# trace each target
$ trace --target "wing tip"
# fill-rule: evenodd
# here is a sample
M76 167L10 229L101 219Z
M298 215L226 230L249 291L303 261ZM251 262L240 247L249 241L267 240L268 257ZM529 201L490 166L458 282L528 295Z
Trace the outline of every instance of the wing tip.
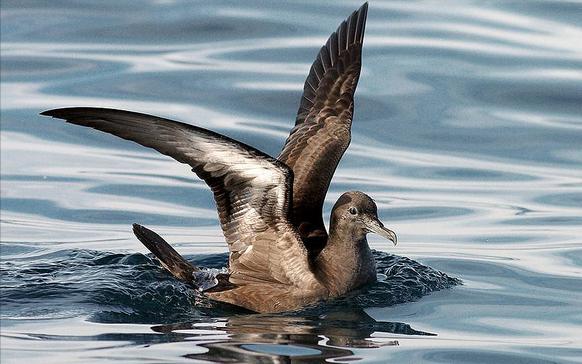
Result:
M326 42L319 51L310 69L304 84L302 97L300 103L295 122L296 126L304 122L306 117L311 109L315 104L316 95L322 78L329 68L334 68L339 72L354 62L361 63L361 52L363 45L366 21L367 21L368 2L366 1L356 10L349 15L328 38ZM339 61L347 55L348 59L343 62ZM357 72L359 76L359 64Z
M358 12L363 10L367 12L368 6L369 4L367 0L366 2L364 2L358 10Z
M62 119L66 120L74 116L80 116L76 114L85 113L89 112L91 108L85 107L67 107L65 108L61 108L46 110L41 112L40 115L44 116L48 116L54 118Z
M357 15L360 16L360 13L366 20L369 3L366 0L355 12L354 10L353 15Z
M43 116L56 117L57 114L58 116L58 111L62 109L49 109L51 110L46 110L39 113L39 114Z
M362 20L362 24L359 31L359 32L360 33L355 35L359 38L359 43L363 43L365 28L367 20L368 6L368 2L365 2L358 10L358 24L360 19Z
M331 34L325 44L322 48L326 48L326 52L328 53L332 66L335 66L337 60L342 52L348 51L352 46L361 47L363 44L366 21L367 22L368 2L365 2L356 10L351 13L345 20L341 22L336 31ZM314 66L316 64L321 55L321 51L320 51L314 63Z
M353 12L347 20L351 22L354 21L356 22L356 29L354 35L354 39L349 39L358 45L363 43L366 21L367 23L368 2L363 3L357 10Z

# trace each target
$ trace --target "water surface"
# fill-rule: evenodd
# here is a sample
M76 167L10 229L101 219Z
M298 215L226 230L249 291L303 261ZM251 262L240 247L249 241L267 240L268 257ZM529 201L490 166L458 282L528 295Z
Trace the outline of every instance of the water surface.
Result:
M352 2L289 2L99 1L5 1L1 4L1 182L2 362L270 362L537 363L575 363L582 357L582 39L582 4L572 1L485 2L469 1L371 1L363 56L364 64L357 93L352 145L339 166L326 201L326 221L333 202L346 190L360 189L376 199L382 220L400 236L397 247L370 235L379 263L380 282L339 300L290 314L257 315L210 302L169 277L131 234L131 223L138 222L159 232L190 260L207 267L222 267L227 252L209 189L184 166L144 148L98 132L39 117L39 111L64 106L91 106L129 109L192 123L233 137L276 156L294 120L304 80L314 56L331 31L360 4Z

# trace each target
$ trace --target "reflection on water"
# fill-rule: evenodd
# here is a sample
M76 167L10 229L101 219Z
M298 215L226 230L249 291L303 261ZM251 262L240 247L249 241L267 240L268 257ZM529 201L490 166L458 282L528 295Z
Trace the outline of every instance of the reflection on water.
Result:
M158 1L18 1L1 2L1 176L2 362L204 361L231 362L392 361L422 363L577 362L582 355L580 339L582 243L580 233L582 210L582 53L579 3L565 1L485 2L447 0L436 3L417 1L371 1L363 58L364 65L356 100L353 141L333 180L325 211L343 191L357 189L369 193L377 202L381 219L397 232L402 243L394 249L371 237L380 265L381 281L351 296L290 315L257 316L210 302L168 277L130 234L133 221L153 227L196 263L210 268L224 265L226 249L209 190L184 167L164 157L112 137L37 116L44 109L81 105L130 109L194 123L244 141L272 155L277 155L293 122L305 75L323 40L360 3L288 2Z
M322 303L295 313L271 315L251 314L242 309L210 300L176 281L152 257L139 254L120 254L81 250L58 251L42 254L31 247L5 244L4 259L0 267L3 279L3 320L64 319L81 315L89 315L88 320L97 323L134 323L169 322L161 325L154 325L151 330L162 335L147 333L106 333L89 335L32 333L24 331L8 334L6 338L63 342L72 341L118 342L115 347L134 347L178 343L193 346L193 352L183 354L185 358L223 362L277 362L287 357L297 358L306 362L323 362L327 359L353 355L351 348L376 348L399 344L396 335L433 336L437 334L414 329L407 323L378 321L366 313L364 308L377 306L384 307L415 300L431 292L459 284L458 280L407 258L375 252L381 277L379 282L335 301ZM192 257L196 265L208 267L220 267L227 263L227 254ZM209 352L199 353L200 347L207 348ZM388 335L382 338L374 338L379 334Z
M198 354L186 354L188 358L221 362L246 362L276 363L290 356L297 362L325 362L329 359L354 355L350 348L378 348L382 346L398 345L398 340L376 340L369 338L373 333L435 336L433 334L415 330L406 324L393 322L378 322L369 316L362 310L351 310L325 313L317 317L302 316L290 317L255 315L234 316L224 320L216 320L212 323L204 322L194 322L156 326L152 327L153 331L172 335L179 340L192 340L191 333L202 328L221 331L228 336L228 340L200 344L209 352ZM325 345L320 344L323 338Z
M330 312L316 317L302 316L287 317L250 314L233 316L226 319L217 318L211 319L206 318L188 322L153 326L150 333L112 333L87 336L28 334L27 338L46 341L85 341L124 342L117 347L130 346L150 346L163 344L180 343L191 346L192 353L182 354L185 358L225 363L278 363L289 358L298 363L324 363L329 359L353 356L352 348L375 348L398 345L398 339L369 339L373 333L408 335L434 336L434 334L415 330L406 324L393 322L378 322L361 310ZM200 348L204 348L208 350L201 353ZM320 343L325 340L325 346Z

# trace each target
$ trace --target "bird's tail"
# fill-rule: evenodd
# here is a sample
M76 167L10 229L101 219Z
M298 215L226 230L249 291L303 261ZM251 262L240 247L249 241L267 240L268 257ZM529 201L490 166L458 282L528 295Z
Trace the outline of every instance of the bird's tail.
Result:
M133 224L133 231L136 236L156 257L160 262L162 266L178 279L190 285L194 285L193 277L193 273L198 271L199 269L187 261L161 237L156 233L138 224Z

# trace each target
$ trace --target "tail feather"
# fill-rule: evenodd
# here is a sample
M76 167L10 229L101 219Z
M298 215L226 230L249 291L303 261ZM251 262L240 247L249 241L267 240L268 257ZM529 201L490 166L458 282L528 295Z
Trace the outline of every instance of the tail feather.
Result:
M154 232L138 224L133 224L133 231L136 236L156 257L160 262L162 266L178 279L190 285L193 285L193 273L199 270L199 269L188 262L160 236Z

